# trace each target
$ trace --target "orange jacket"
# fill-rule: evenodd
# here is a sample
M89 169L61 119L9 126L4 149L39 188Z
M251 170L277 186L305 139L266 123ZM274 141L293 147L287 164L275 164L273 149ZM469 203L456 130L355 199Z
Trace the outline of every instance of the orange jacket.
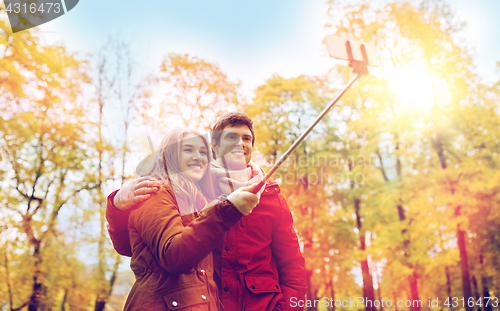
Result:
M186 308L190 310L218 311L218 291L213 275L213 260L211 252L223 238L229 228L241 219L242 215L229 200L215 201L198 213L180 216L175 198L172 190L161 186L161 190L129 213L128 226L129 249L132 255L131 268L136 276L136 280L128 297L125 306L125 310L176 310ZM111 228L118 219L112 216L114 192L108 198L108 209L107 218Z

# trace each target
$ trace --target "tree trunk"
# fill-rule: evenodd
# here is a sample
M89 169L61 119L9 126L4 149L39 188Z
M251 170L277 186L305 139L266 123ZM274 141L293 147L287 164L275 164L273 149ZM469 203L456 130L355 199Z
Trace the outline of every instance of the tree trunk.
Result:
M407 264L412 270L412 274L408 276L408 280L410 291L412 301L420 301L418 290L418 277L416 273L415 269L411 264ZM397 175L400 180L402 177L402 166L400 158L398 154L400 148L399 141L399 134L397 133L395 134L396 144L396 165ZM401 197L397 206L399 219L402 223L406 220L405 211L403 207ZM403 245L404 245L404 255L406 258L410 257L409 251L409 247L410 241L408 237L405 237ZM419 311L422 309L418 303L416 307L412 302L410 309L412 311ZM403 237L406 232L406 228L402 230Z
M412 270L412 274L408 275L408 284L410 288L410 292L412 301L420 301L418 290L418 277L416 273L415 268L411 264L405 263ZM400 148L399 141L399 135L397 132L393 134L395 138L396 160L396 168L397 178L401 180L402 178L402 164L398 154ZM405 211L403 207L401 197L397 205L399 221L403 223L406 219ZM389 179L384 167L382 157L379 151L377 149L377 153L381 163L381 169L385 182L389 182ZM410 257L409 250L408 252L410 241L406 236L403 241L404 253L405 258ZM415 311L420 311L421 309L420 305L414 306L412 303L410 310ZM404 237L407 231L405 227L401 232Z
M118 254L112 271L112 274L108 283L109 286L107 291L103 290L100 294L99 292L95 302L94 311L103 311L110 298L112 294L112 290L114 286L118 273L118 268L121 262L121 258Z
M451 302L452 297L451 284L451 277L449 271L449 267L447 266L446 265L445 270L447 285L447 292L448 298Z
M483 289L483 300L484 298L485 297L490 297L489 289L488 287L486 278L482 277L481 281ZM484 305L484 311L492 311L492 304L491 302L487 305L489 306ZM483 302L484 304L484 301Z
M333 300L333 303L329 306L329 310L334 311L335 311L335 292L333 280L332 275L329 282L330 292L330 297L332 302Z
M313 271L309 269L306 270L307 282L307 286L306 299L313 301L316 299L314 291L312 288L312 284L311 280L313 273ZM316 305L315 307L314 304L310 307L307 307L306 310L309 311L317 311Z
M373 285L373 281L370 272L367 259L366 259L361 262L361 263L363 282L363 292L365 299L365 301L371 301L371 303L365 303L365 310L368 311L377 311L376 307L374 305L376 299L375 296Z
M100 300L101 301L96 301L95 305L95 309L93 310L98 311L103 311L105 307L106 303L106 301Z
M472 297L472 293L470 285L470 280L467 254L466 245L465 231L461 230L458 224L457 232L458 244L460 255L460 262L462 283L464 299L467 302L470 297ZM466 311L473 311L473 308L468 306L465 302L465 307ZM460 214L460 206L457 209L457 214Z
M381 283L382 283L381 276L382 272L379 269L375 268L377 284L378 284L377 290L378 300L381 302L382 300L383 296L382 298ZM383 311L384 309L383 304L382 306L382 302L380 305L380 311Z
M375 295L373 285L373 280L370 271L367 258L365 256L365 259L361 261L361 265L363 284L363 294L366 302L369 300L373 302L370 304L365 304L365 311L377 311L376 307L373 304L375 300ZM354 204L356 219L357 227L359 232L360 244L360 248L364 253L366 250L366 243L364 233L362 230L362 224L360 214L360 199L354 199Z
M475 302L479 301L480 297L478 285L477 281L474 275L472 277L472 282L473 290L475 297ZM477 310L480 311L481 311L481 306L478 306ZM481 300L482 302L482 299Z
M413 302L415 301L419 302L420 301L418 291L418 277L415 271L413 271L413 272L409 277L410 288L412 299L412 303L410 309L412 311L420 311L421 307L419 303L414 304Z
M381 288L381 285L382 284L378 283L378 287L377 291L378 295L378 300L381 301L382 301L383 296L382 298ZM380 307L380 311L383 311L384 309L384 308L381 303Z
M492 307L490 302L486 307L484 300L485 297L490 297L489 289L488 284L488 279L484 277L484 262L483 251L481 248L481 251L479 255L479 260L481 272L481 281L483 297L482 298L484 311L492 311Z
M68 293L68 289L65 289L65 290L62 303L61 306L61 311L65 311L65 306L67 299Z
M411 300L414 301L420 301L418 290L418 277L413 266L409 264L407 264L409 268L411 268L413 272L408 277L408 283L410 288ZM401 204L397 204L399 220L404 222L406 218L403 206ZM410 255L408 252L410 242L408 238L405 238L403 243L404 247L404 255L407 259ZM412 302L410 309L412 311L417 311L421 310L420 304L415 306ZM402 229L402 235L404 236L406 233L406 229Z
M462 283L463 293L465 301L468 301L469 297L472 297L470 284L470 280L468 264L468 258L466 247L465 231L462 230L458 224L457 229L457 241L459 249L460 257L460 262ZM444 153L443 145L442 144L441 137L438 132L437 135L435 146L437 152L441 163L441 166L443 170L447 169L446 159ZM458 216L460 215L460 206L458 206L455 211L455 215ZM466 311L472 311L473 309L471 306L470 308L466 302L465 307ZM451 194L453 195L455 191L453 185L451 189Z
M41 275L40 266L41 264L40 245L35 245L33 256L34 260L33 275L33 279L32 294L28 306L28 311L37 311L39 308L40 301L42 297L42 284L39 280L39 276Z

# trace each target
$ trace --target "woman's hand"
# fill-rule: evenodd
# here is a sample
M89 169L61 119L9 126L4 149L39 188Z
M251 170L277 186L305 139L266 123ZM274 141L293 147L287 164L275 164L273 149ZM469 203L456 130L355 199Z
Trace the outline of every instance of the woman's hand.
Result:
M137 204L150 198L152 193L156 193L159 189L161 185L161 181L147 177L142 177L140 178L126 181L122 186L122 187L115 196L113 202L115 207L121 210L127 210Z
M248 186L239 188L227 196L227 199L245 216L250 214L255 206L259 203L262 190L255 194L251 192L257 184L253 184Z

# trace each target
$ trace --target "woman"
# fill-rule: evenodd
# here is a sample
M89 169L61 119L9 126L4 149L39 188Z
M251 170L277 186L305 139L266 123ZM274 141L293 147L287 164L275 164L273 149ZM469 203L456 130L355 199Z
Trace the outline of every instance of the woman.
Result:
M132 254L131 267L136 277L136 281L126 301L125 310L219 310L218 290L213 278L213 262L211 252L221 241L229 228L240 220L243 215L248 215L259 200L259 195L252 194L253 185L238 190L229 195L207 203L215 197L212 179L208 168L209 158L208 154L209 150L207 140L196 131L184 129L175 129L165 136L155 160L154 167L149 176L160 179L163 184L160 191L131 211L128 224Z

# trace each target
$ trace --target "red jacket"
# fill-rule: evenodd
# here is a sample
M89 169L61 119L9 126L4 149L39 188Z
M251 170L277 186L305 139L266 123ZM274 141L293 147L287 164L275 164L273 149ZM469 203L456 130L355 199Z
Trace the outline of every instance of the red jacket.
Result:
M213 251L215 270L215 278L219 285L222 305L225 311L253 310L257 311L274 310L295 310L290 305L290 300L293 296L298 300L304 300L306 288L306 275L305 262L299 248L297 236L293 228L293 222L291 214L286 202L280 192L279 186L274 182L267 182L265 190L262 194L260 202L248 216L244 216L239 222L230 228L220 245ZM127 221L128 213L119 210L112 206L107 207L107 217L110 225L109 232L114 246L118 253L127 256L131 256L129 238L127 232Z

